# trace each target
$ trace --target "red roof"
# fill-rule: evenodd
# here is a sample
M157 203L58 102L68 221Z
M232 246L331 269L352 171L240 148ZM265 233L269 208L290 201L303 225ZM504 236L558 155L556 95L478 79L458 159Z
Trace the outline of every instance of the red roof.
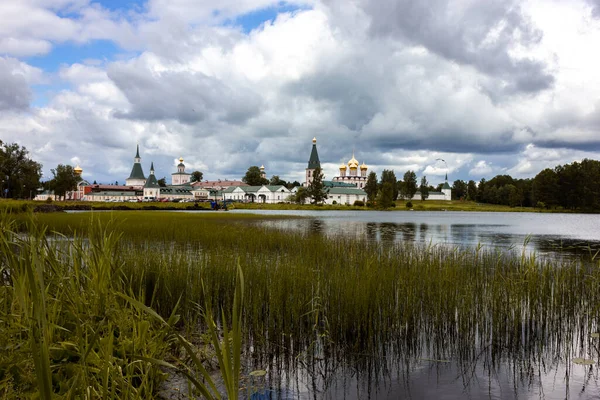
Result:
M235 186L250 186L245 183L241 181L233 180L219 180L215 181L207 181L195 182L191 185L196 188L200 187L203 188L216 188L214 187L225 188Z
M114 185L98 184L88 185L87 187L91 188L92 191L132 191L141 190L141 188L139 187L120 185Z

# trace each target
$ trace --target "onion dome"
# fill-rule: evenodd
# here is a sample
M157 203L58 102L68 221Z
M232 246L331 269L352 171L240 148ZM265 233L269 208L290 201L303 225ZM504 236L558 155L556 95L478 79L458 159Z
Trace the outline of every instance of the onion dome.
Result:
M78 164L74 169L74 173L78 175L81 175L83 171L83 170Z
M368 166L363 162L361 166L360 164L360 169L363 170L367 170L368 168Z
M346 170L347 168L345 164L341 164L339 167L340 170Z
M351 169L357 169L359 164L358 160L356 160L353 152L353 154L352 158L348 161L348 167Z
M181 157L179 158L180 164L179 162L178 167L184 167L185 165L183 163L184 159Z
M261 165L260 169L261 171L265 170L265 169L264 165Z
M316 137L313 137L312 141L314 145L315 143L316 145L317 140Z

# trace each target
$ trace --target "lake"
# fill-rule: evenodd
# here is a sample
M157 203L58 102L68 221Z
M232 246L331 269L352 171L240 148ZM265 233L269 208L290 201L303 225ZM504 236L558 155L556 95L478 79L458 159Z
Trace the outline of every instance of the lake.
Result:
M312 349L293 359L273 357L256 362L255 368L269 367L268 381L263 384L272 397L255 397L285 399L460 399L464 398L479 399L600 399L600 382L598 368L600 344L577 326L557 324L549 316L549 321L524 321L521 327L522 339L511 347L490 349L482 338L482 333L475 330L472 338L444 338L444 333L418 334L398 348L383 348L379 354L358 354L337 359L335 355ZM262 225L274 228L302 232L309 235L342 236L348 240L365 239L382 243L401 241L457 247L479 247L492 251L534 252L541 257L565 262L580 260L589 265L595 263L593 256L600 248L600 215L574 214L464 212L429 212L236 210L232 212L301 216L306 218L262 221ZM580 365L573 360L583 356L592 358L594 365ZM557 340L550 339L557 331L564 331L564 336ZM589 321L591 330L598 330L598 322Z
M360 238L377 241L408 241L426 244L431 243L462 247L470 247L481 246L485 249L506 249L534 251L540 256L557 259L590 258L600 249L600 214L530 213L476 212L427 212L405 211L401 212L369 211L261 210L233 210L230 212L301 216L306 219L277 220L261 222L266 226L315 234L332 235L343 235L349 238Z

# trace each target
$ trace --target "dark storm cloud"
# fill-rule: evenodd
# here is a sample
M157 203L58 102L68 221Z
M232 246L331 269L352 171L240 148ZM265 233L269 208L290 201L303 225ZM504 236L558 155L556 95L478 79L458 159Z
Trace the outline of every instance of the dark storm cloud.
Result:
M18 61L12 59L8 59L0 57L0 111L5 110L21 110L28 109L31 100L32 94L26 79L23 75L16 71L18 65Z
M420 45L432 52L460 64L473 66L483 73L504 80L507 84L506 91L534 93L552 87L555 78L546 70L546 65L541 61L530 58L516 58L508 52L515 45L526 47L540 43L542 34L522 12L517 3L505 0L492 0L457 3L449 0L416 1L410 0L359 0L358 4L365 13L371 17L370 30L373 36L391 36L405 40L414 45ZM327 0L331 3L338 0Z
M217 79L198 72L188 72L166 71L158 74L144 68L139 68L133 65L115 64L108 68L108 76L124 94L131 104L131 110L115 112L115 117L120 118L153 121L164 119L173 119L185 123L190 124L209 119L216 119L233 124L242 124L259 112L261 105L261 98L251 90L238 86L234 89L223 82Z
M591 13L594 18L596 18L600 19L600 0L587 0L587 2L591 7Z

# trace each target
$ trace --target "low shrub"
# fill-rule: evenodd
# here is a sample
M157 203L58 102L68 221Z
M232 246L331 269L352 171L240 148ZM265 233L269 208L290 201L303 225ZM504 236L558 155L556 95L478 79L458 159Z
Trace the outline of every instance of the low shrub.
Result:
M409 200L406 204L406 208L412 208L413 206L412 202L410 201Z
M355 206L362 207L366 204L364 202L360 200L356 200L353 205Z

